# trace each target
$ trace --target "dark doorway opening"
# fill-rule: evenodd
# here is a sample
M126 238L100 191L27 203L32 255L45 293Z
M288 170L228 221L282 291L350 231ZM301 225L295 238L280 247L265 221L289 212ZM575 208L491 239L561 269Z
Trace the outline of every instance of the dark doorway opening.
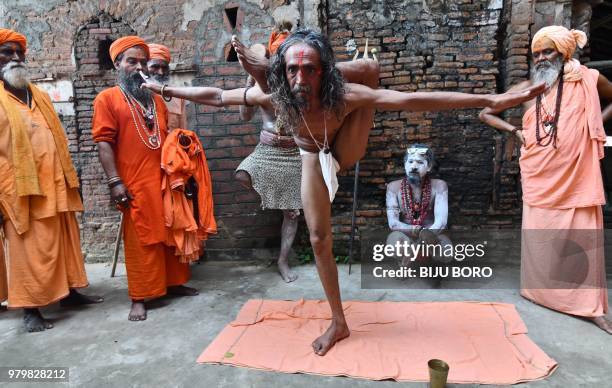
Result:
M109 39L100 40L98 44L98 54L99 66L100 70L114 70L114 65L109 53L109 49L113 42L113 40Z

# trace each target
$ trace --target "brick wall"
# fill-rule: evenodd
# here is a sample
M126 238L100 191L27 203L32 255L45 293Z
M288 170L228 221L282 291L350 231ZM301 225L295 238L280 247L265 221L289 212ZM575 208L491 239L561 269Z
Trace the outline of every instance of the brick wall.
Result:
M368 37L370 46L378 49L381 66L381 87L405 91L439 90L489 93L503 90L528 76L528 48L531 33L545 23L555 22L570 25L573 2L566 0L535 1L531 0L394 0L380 1L358 0L299 1L277 0L210 1L186 0L153 0L145 2L129 0L19 0L8 0L10 6L0 8L0 24L23 32L29 38L28 65L34 78L47 82L72 81L75 112L63 115L73 157L79 171L86 210L82 217L83 245L89 260L110 260L117 224L117 213L110 208L96 149L90 138L91 102L97 93L114 82L114 72L100 69L100 42L133 32L152 42L162 42L172 49L174 77L183 75L188 84L229 88L242 86L246 77L237 62L230 62L229 41L233 33L248 44L265 42L276 17L306 21L308 26L320 28L329 35L339 59L347 61L346 43L353 39L361 48ZM357 215L358 235L377 225L385 225L384 204L385 183L403 175L402 154L407 144L417 141L431 144L441 165L437 175L450 184L450 223L454 228L491 227L518 227L520 223L520 186L516 148L513 142L479 122L476 109L444 113L383 112L377 114L367 155L361 164L359 204ZM260 210L257 194L247 192L232 180L233 170L257 143L260 121L241 122L234 107L223 110L201 106L191 106L189 124L203 139L214 181L215 210L219 224L219 235L208 243L209 253L218 258L270 257L266 249L277 246L281 215L277 212ZM343 252L350 230L353 178L351 172L340 178L341 185L333 210L333 228L338 254ZM231 23L226 9L237 8L235 26ZM508 112L509 119L518 120L521 111Z
M381 68L381 87L404 91L457 91L475 93L494 93L497 89L498 63L498 34L503 5L501 1L398 1L374 2L353 0L329 2L328 29L338 58L349 59L345 47L347 41L351 39L361 48L369 38L369 46L377 49ZM494 188L492 163L495 153L494 131L478 121L478 110L462 110L444 113L378 112L375 118L375 127L371 133L368 152L361 164L358 223L360 233L372 226L387 224L384 212L385 184L403 175L403 153L407 145L414 142L426 143L432 146L440 165L438 176L449 183L450 224L455 227L467 227L487 225L500 226L517 226L516 221L510 216L493 208L492 195ZM350 227L352 175L341 179L341 186L334 212L336 239L347 240Z

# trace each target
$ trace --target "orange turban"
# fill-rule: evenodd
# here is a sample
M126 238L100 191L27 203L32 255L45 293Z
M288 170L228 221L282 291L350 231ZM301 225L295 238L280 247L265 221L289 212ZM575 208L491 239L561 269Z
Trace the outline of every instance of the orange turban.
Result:
M546 38L551 40L555 44L556 50L563 55L565 64L564 67L564 81L579 81L582 77L580 69L580 62L572 57L577 47L582 48L586 45L587 41L586 34L579 30L569 30L562 26L548 26L542 28L533 36L531 48L534 49L536 43Z
M148 44L150 55L150 59L160 59L165 61L169 63L171 62L171 56L169 48L163 45L159 44Z
M114 41L111 45L109 49L109 53L113 63L117 57L117 56L128 49L137 46L141 46L146 50L147 60L149 57L149 49L145 41L141 38L137 36L125 36Z
M565 61L571 59L577 47L582 48L587 44L587 38L585 33L579 30L569 30L562 26L548 26L540 29L533 37L531 48L533 49L537 42L544 38L550 39L555 45L557 49L564 57Z
M281 32L273 31L269 38L268 49L270 55L271 55L275 54L280 45L285 41L290 34L290 32Z
M27 44L27 40L25 36L19 33L9 29L4 29L0 28L0 45L9 42L14 42L20 45L23 50L26 51Z

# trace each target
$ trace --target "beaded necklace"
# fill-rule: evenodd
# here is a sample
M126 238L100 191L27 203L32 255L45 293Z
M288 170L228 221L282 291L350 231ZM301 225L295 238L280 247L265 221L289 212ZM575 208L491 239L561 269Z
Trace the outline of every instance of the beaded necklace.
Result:
M404 177L401 183L401 191L402 207L407 218L409 224L422 226L426 219L428 214L431 197L431 179L427 176L423 180L421 199L420 204L413 200L414 196L407 177Z
M159 149L161 145L160 138L160 128L156 108L155 99L152 100L153 104L152 113L147 115L146 110L139 102L120 86L120 89L127 103L132 116L133 122L140 138L144 145L151 150L155 150ZM146 123L147 118L153 121L153 129L151 130ZM134 103L140 106L141 110L137 109ZM139 115L135 114L134 110L138 110Z
M559 81L557 89L557 94L555 104L555 110L554 115L548 112L545 105L543 107L543 99L541 95L536 96L536 141L539 146L546 147L552 143L553 147L556 148L557 138L557 131L563 91L563 72L562 70L559 76ZM542 125L545 135L543 136L540 135L540 124ZM544 115L542 115L542 110L544 111ZM544 141L548 138L547 142Z

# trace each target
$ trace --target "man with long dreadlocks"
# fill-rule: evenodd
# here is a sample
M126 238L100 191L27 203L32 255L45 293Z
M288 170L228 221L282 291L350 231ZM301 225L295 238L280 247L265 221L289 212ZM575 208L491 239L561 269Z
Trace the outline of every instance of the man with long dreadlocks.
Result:
M531 46L533 63L531 79L515 86L510 90L518 90L543 81L548 87L546 93L524 103L525 112L522 121L522 127L512 125L497 116L504 109L486 108L479 115L483 121L496 128L516 135L522 144L520 162L523 203L521 262L521 295L548 308L589 319L612 335L612 324L605 316L608 310L608 298L603 251L603 217L601 205L605 204L604 193L599 161L604 155L605 135L599 98L612 100L612 83L596 70L587 68L572 58L577 46L581 48L588 42L583 31L571 30L561 26L549 26L541 29L534 35ZM581 245L585 256L579 257L550 241L571 240Z
M347 135L342 124L349 115L360 109L427 111L490 106L503 109L519 104L544 90L544 85L538 85L523 91L496 95L478 95L450 92L407 93L383 89L374 89L364 85L345 82L340 71L336 68L334 55L329 41L319 33L308 29L293 32L281 45L272 60L268 79L261 81L261 74L252 74L259 84L268 83L270 94L264 93L258 86L248 89L223 90L209 87L165 88L167 95L188 99L200 103L217 106L238 105L255 105L274 109L281 124L292 130L296 142L302 155L302 176L301 193L305 216L316 261L317 269L331 309L332 320L329 328L311 344L317 355L325 355L336 342L349 336L350 332L343 312L339 289L337 268L332 251L333 240L331 228L331 205L338 187L336 174L340 167L348 168L364 154L372 119ZM235 39L233 43L240 60L246 63L242 46ZM144 87L160 93L161 87L145 83Z
M168 112L163 100L140 86L144 80L141 73L146 73L150 50L144 40L136 36L127 36L116 40L110 47L110 54L118 73L118 86L104 90L95 98L92 134L98 146L99 158L106 175L112 201L123 213L123 233L128 289L132 304L128 319L132 321L145 320L147 316L145 300L159 297L167 293L190 296L197 295L197 290L183 285L191 278L189 264L181 262L174 253L175 249L165 245L166 235L161 187L162 179L161 161L162 147L168 132L167 121Z
M299 211L302 207L301 194L301 158L299 149L291 133L276 119L275 110L259 106L263 122L263 128L260 135L260 142L255 149L236 169L235 178L246 188L254 188L262 198L262 208L283 209L283 222L281 230L281 247L277 264L279 272L285 282L291 282L297 279L297 274L289 269L288 255L297 231ZM291 21L280 21L271 34L267 47L257 43L248 49L234 37L233 41L241 53L241 62L246 66L253 65L269 71L270 58L290 34L292 27ZM378 65L375 61L362 59L356 61L337 63L337 67L341 72L344 78L356 83L374 86L378 84ZM373 118L373 110L353 114L349 120L345 120L345 127L368 126ZM240 105L241 118L247 121L252 118L255 106ZM247 82L247 89L255 85L256 81L250 73ZM264 87L267 91L268 85L265 79L260 78L258 82L265 82Z

